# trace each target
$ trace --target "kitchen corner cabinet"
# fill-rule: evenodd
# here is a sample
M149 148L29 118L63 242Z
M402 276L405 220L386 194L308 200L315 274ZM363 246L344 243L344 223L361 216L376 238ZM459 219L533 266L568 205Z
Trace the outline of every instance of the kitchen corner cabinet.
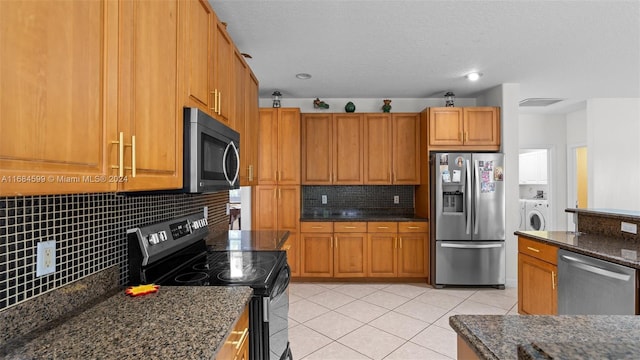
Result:
M118 138L117 120L118 98L118 34L119 10L117 1L26 2L22 1L0 1L0 51L2 55L0 62L0 126L0 196L115 191L118 184L114 181L99 181L112 175L112 151L115 147L107 143Z
M342 185L357 184L363 184L363 114L302 114L302 176L301 180L303 184L313 184L317 185L338 184Z
M518 237L518 311L520 314L543 315L557 315L557 247L523 237Z
M300 112L298 108L259 108L258 153L258 184L263 185L271 184L300 185Z
M220 349L217 354L215 360L249 360L249 308L248 304L243 312Z
M443 107L439 108L429 108L428 112L429 132L429 150L485 150L497 151L500 147L500 109L497 107Z
M394 114L365 114L364 125L364 184L373 184L419 185L420 181L420 115L415 113L398 113Z

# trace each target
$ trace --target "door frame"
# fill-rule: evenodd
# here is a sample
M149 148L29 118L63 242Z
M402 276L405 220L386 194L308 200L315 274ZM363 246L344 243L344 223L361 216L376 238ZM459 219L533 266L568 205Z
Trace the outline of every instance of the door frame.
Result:
M567 144L567 208L575 208L577 199L577 164L576 149L584 147L588 147L586 142L575 143ZM575 231L574 213L567 213L567 231Z

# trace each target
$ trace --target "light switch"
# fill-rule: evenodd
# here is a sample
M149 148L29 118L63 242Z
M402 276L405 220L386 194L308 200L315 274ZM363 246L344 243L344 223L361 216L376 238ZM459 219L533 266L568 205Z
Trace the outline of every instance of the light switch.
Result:
M327 195L321 195L321 200L322 204L327 204Z
M394 204L399 204L400 200L398 195L394 196L393 200L394 202Z
M637 234L637 225L633 223L621 222L621 231L633 234Z

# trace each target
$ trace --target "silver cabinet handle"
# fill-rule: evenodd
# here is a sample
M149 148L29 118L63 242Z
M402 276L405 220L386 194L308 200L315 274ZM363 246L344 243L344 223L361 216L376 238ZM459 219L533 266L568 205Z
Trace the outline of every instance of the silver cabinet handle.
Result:
M561 258L566 261L572 266L595 274L610 278L626 281L630 280L630 275L619 273L591 265L571 256L561 255Z
M440 247L446 248L450 248L471 249L477 249L496 248L500 248L504 245L502 244L478 244L474 245L470 244L469 245L465 244L457 244L443 243Z

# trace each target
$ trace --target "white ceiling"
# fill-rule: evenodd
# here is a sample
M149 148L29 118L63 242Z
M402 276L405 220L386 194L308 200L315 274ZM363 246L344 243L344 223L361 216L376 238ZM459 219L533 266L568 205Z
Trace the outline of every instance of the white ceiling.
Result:
M465 1L345 0L324 1L314 0L209 0L220 19L228 24L228 30L239 50L254 57L247 60L260 82L260 97L268 97L276 89L288 98L417 98L440 97L447 91L453 91L457 97L469 97L502 83L519 83L521 98L562 98L568 100L549 107L558 108L590 98L609 98L640 97L640 0L561 1L523 0L500 1L472 0ZM472 83L463 78L471 70L485 74L479 81ZM313 75L309 80L297 80L294 74L303 72Z

